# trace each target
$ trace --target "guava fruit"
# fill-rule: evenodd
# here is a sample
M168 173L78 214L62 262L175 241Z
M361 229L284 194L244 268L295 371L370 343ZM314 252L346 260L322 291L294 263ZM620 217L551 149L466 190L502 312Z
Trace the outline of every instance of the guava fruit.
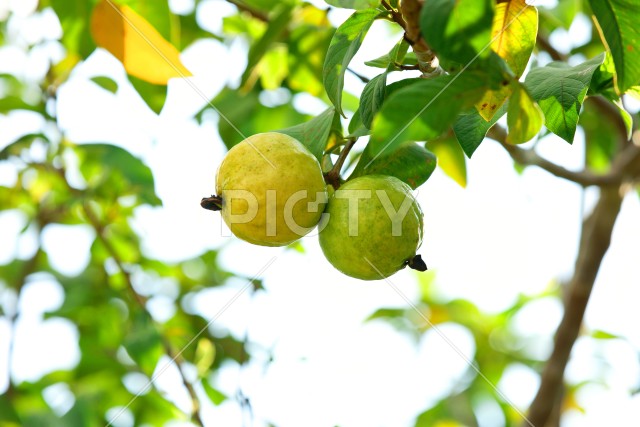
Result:
M253 244L268 246L281 246L289 244L311 231L318 223L327 201L326 186L319 162L299 141L287 135L274 132L253 135L230 149L218 169L216 181L216 190L223 219L235 236ZM205 201L210 199L203 199L202 206L207 208Z
M416 252L422 242L423 230L423 214L408 185L393 176L367 175L350 180L340 186L330 198L324 215L320 223L319 241L324 255L333 266L346 275L365 280L373 280L386 278L408 265L414 268L424 271L426 267Z

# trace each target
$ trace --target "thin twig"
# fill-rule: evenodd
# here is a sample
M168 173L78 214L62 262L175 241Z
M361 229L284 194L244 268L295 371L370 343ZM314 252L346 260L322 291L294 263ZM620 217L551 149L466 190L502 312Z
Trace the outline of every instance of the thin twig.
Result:
M146 312L146 299L135 290L130 274L126 269L121 259L105 233L105 227L101 222L89 204L85 202L83 206L83 210L89 222L96 232L96 235L104 247L115 263L118 269L123 276L129 292L140 308ZM199 413L200 405L199 399L193 386L186 378L181 366L176 353L170 343L162 333L160 333L161 344L165 353L175 362L183 384L189 393L192 402L191 419L197 426L204 426L204 425Z
M253 17L263 22L269 22L269 18L268 15L261 11L252 7L241 1L237 0L226 0L227 2L232 4L236 6L238 10L243 11L247 13Z
M553 175L576 183L584 187L591 186L613 186L620 185L622 179L619 174L613 172L602 175L593 173L589 171L572 171L550 161L542 157L534 149L524 149L506 142L506 130L498 125L494 125L490 130L487 135L501 144L503 147L516 162L525 166L537 166Z
M358 138L348 138L346 143L342 149L340 153L336 162L330 171L324 174L325 180L328 184L332 185L334 189L338 189L341 184L340 172L349 153L356 142Z
M362 75L350 68L347 68L347 72L348 71L356 77L363 83L367 83L371 80L367 77Z

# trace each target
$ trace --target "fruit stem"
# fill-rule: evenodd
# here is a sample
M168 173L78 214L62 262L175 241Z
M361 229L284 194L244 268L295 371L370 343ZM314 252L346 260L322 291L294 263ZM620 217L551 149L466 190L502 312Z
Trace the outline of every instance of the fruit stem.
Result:
M413 259L407 260L407 265L412 269L423 272L428 270L426 263L422 260L422 258L420 254L416 255L412 258Z
M353 137L346 139L346 143L343 148L340 152L337 160L332 169L328 172L324 174L325 182L328 184L332 185L334 189L338 189L341 183L340 176L340 172L349 153L356 142L357 138Z
M216 211L220 211L222 208L222 198L218 196L214 195L210 196L212 197L208 197L202 198L202 199L200 204L202 208L209 210Z

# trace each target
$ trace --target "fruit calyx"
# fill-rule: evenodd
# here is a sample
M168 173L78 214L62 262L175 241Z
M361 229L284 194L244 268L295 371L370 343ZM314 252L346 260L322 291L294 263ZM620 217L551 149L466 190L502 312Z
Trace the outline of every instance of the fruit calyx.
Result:
M220 211L222 208L222 198L218 196L214 195L210 196L212 197L208 197L202 198L202 199L200 204L202 208L209 210L216 211Z
M406 261L406 265L410 267L412 269L423 272L428 270L426 263L422 259L421 255L417 254L413 258Z

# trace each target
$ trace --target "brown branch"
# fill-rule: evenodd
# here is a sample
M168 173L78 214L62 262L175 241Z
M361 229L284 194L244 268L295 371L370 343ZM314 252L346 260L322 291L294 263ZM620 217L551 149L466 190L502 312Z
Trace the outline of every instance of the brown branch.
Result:
M513 160L522 165L529 166L537 166L553 175L576 183L584 187L595 185L598 186L614 186L620 184L622 178L617 174L612 173L604 175L596 174L589 171L572 171L554 163L542 157L532 149L524 149L506 142L506 129L496 125L490 129L487 135L501 144L505 150L509 153Z
M561 61L565 62L568 60L568 56L560 52L554 47L552 45L547 38L547 37L542 35L538 33L536 38L537 46L541 49L549 54L554 61Z
M568 292L565 302L564 314L555 336L553 351L546 364L541 376L541 384L529 410L528 419L535 427L544 427L553 411L562 388L565 368L575 341L577 339L589 298L602 261L610 245L612 231L621 206L622 194L618 187L603 187L598 201L593 211L583 224L580 245L574 275L568 286Z
M400 13L396 10L392 8L386 0L382 0L381 5L390 12L392 19L402 27L405 31L405 39L412 47L418 61L419 70L423 72L423 77L430 77L440 75L443 71L437 64L437 59L435 54L423 39L420 28L419 17L423 4L423 0L403 0L400 4Z
M239 10L247 13L251 16L263 22L269 22L269 16L263 12L248 5L241 1L237 0L226 0L227 2L232 4L236 6Z

